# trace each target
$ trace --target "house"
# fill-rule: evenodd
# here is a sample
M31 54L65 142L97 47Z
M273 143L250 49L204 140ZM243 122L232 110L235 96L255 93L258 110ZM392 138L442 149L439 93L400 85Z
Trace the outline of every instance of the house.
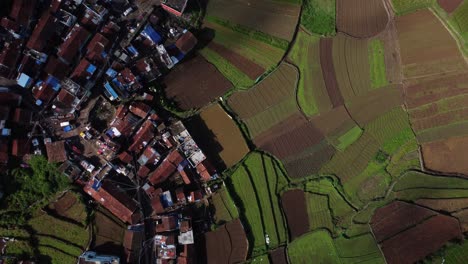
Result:
M137 203L118 187L109 181L103 180L104 181L91 180L85 185L84 190L87 193L95 200L107 209L113 214L117 217L124 222L128 223L132 223L132 216L137 209L138 208Z
M33 114L31 111L20 108L16 108L13 115L13 122L14 122L20 125L30 125L32 121Z
M84 10L84 14L80 22L81 22L82 25L86 26L91 29L95 29L97 27L103 22L104 18L108 13L108 10L102 6L97 4L93 4L92 6L84 5L86 9Z
M45 11L39 20L33 32L26 45L30 49L35 50L42 53L49 43L50 40L55 33L56 21L55 17L49 12Z
M72 63L73 59L78 55L80 51L85 45L87 41L91 35L85 28L77 24L76 24L66 37L65 40L59 48L59 52L57 54L63 61L68 64Z
M125 164L129 164L133 159L132 155L131 155L126 151L123 152L118 155L118 159L123 163Z
M158 70L158 66L155 64L151 58L145 57L146 58L142 58L137 61L136 62L134 66L135 72L142 78L144 82L148 83L153 81L159 77L161 76L161 72Z
M120 264L120 258L116 256L106 255L100 255L93 251L87 251L83 253L83 254L79 256L78 260L78 264L105 264L103 263L110 264Z
M114 40L116 37L117 33L119 33L120 29L120 28L115 22L111 21L109 21L101 30L101 32L104 36L110 40Z
M151 41L152 45L157 45L162 43L163 41L163 39L160 33L159 33L148 23L147 23L140 34L143 37L150 41Z
M94 63L104 64L106 59L108 55L107 52L109 48L110 44L110 42L106 37L99 33L98 32L91 40L87 47L86 58L90 61Z
M56 110L59 109L63 110L64 109L69 109L73 108L75 101L77 100L76 97L67 90L65 89L61 89L54 101L54 107Z
M4 77L9 78L13 77L14 74L16 69L16 65L17 65L21 55L19 46L21 45L21 42L15 41L11 42L7 42L3 48L2 52L0 54L0 76Z
M0 92L0 105L17 106L18 106L21 104L22 100L22 96L18 94L9 92Z
M70 69L67 65L66 63L59 59L55 56L50 56L48 61L43 71L52 76L53 76L59 80L63 80L67 75L67 74Z
M37 0L14 0L12 4L12 8L9 16L17 23L25 28L29 27L28 26L35 9L36 4Z
M30 153L30 145L27 139L14 139L12 142L12 152L11 150L12 155L18 157L22 157Z
M137 162L142 166L155 164L160 161L159 160L161 156L152 146L147 146L146 148L138 159Z
M4 27L3 28L11 33L13 33L18 32L20 28L18 24L14 21L7 17L3 17L0 22L0 26Z
M185 55L189 53L195 47L198 42L197 38L189 31L187 30L185 30L181 37L176 41L175 45L181 53Z
M36 100L36 104L39 106L44 105L46 105L54 99L56 94L59 90L61 86L59 82L55 77L51 76L50 76L44 81L40 81L36 82L36 83L32 90L33 95Z
M138 101L132 103L129 108L130 112L131 112L137 116L141 117L142 118L146 118L147 114L148 115L152 108L148 105L142 102Z
M146 178L150 172L152 170L146 166L141 166L137 172L137 176L141 178Z
M163 9L172 14L176 16L181 16L185 10L188 0L162 0L162 1L161 5Z
M125 231L123 244L125 252L125 254L127 258L127 263L138 263L138 259L140 254L141 245L145 239L145 235L144 230L140 229L138 229L134 230L132 227L132 229L128 229Z
M89 62L86 58L83 58L77 66L73 72L70 77L72 80L80 84L85 85L89 79L90 80L92 78L97 69L97 67Z
M68 160L67 153L65 149L65 142L66 141L63 140L59 141L47 143L45 145L47 153L48 161L52 163L54 163L63 162Z
M167 216L162 216L156 219L155 223L156 227L156 233L168 232L176 230L178 228L178 224L176 216L172 215L165 215Z
M3 167L7 165L9 160L9 154L8 141L5 139L0 139L0 168Z

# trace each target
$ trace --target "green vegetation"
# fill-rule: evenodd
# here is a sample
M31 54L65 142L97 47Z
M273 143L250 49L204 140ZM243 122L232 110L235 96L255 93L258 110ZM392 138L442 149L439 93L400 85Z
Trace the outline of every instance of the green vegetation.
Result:
M205 19L210 22L219 24L232 30L243 34L248 36L252 38L263 42L275 47L285 50L289 47L289 42L286 40L272 36L260 31L241 25L233 23L227 20L212 16L206 16Z
M233 174L226 180L231 189L234 200L240 210L240 214L249 235L250 245L253 249L253 255L256 256L265 252L267 248L265 241L265 234L268 234L270 238L270 247L273 248L286 242L287 236L286 224L280 208L280 192L288 183L286 176L282 172L282 168L277 164L275 160L268 156L257 152L252 152L235 170Z
M346 261L346 263L361 263L365 262L370 263L386 263L380 251L374 238L371 233L367 233L362 235L351 238L340 237L335 240L335 246L338 253L339 257Z
M334 228L331 215L330 210L328 206L328 196L311 193L305 193L305 195L307 206L307 210L309 218L309 229L312 231L318 229L325 228L331 232L329 233L334 233Z
M245 89L251 87L256 81L252 80L245 74L220 55L214 51L208 48L206 48L199 51L203 56L206 60L213 64L236 88L243 88Z
M392 0L393 6L396 14L398 15L402 15L413 12L417 10L427 8L431 6L435 3L435 0Z
M235 219L239 217L239 213L231 197L226 189L222 187L222 189L218 191L213 195L211 199L212 211L214 211L214 219L216 225L222 225Z
M461 40L463 44L463 49L465 53L465 56L468 51L468 1L464 1L454 12L451 16L448 21L450 25L452 25L455 29L460 35L462 39Z
M455 244L447 248L443 253L446 263L457 264L459 264L468 263L468 253L467 255L468 249L468 242L465 242L460 245L459 244Z
M330 235L327 231L323 230L319 230L304 235L301 237L295 240L290 244L288 246L288 254L291 264L304 263L328 263L326 264L341 263L332 239Z
M468 181L464 179L460 178L445 176L436 176L430 175L420 172L415 172L411 171L402 176L395 186L393 190L396 191L419 188L439 188L443 187L445 189L468 189Z
M42 206L52 197L58 192L65 189L69 184L68 178L59 172L56 165L48 163L45 157L41 156L33 156L29 162L30 168L15 168L12 173L3 179L6 183L7 188L5 192L5 197L2 201L0 213L0 225L8 225L12 224L16 225L25 223L33 211Z
M335 0L304 0L301 20L301 24L308 30L315 33L322 35L331 35L335 34L336 22L336 5Z
M269 264L270 262L268 254L264 254L266 255L262 255L254 258L248 261L250 262L247 263L256 264Z
M338 150L343 151L349 146L356 141L360 137L362 133L362 129L358 126L356 125L338 138L339 143L338 146L336 146Z
M384 45L382 41L378 39L373 39L368 46L369 52L370 75L372 88L376 89L385 86L389 84L386 75L385 54Z

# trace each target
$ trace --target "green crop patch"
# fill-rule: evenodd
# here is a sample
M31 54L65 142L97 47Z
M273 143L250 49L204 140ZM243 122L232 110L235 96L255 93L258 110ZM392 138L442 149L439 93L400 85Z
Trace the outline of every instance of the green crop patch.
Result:
M334 228L330 211L330 209L328 206L328 196L311 193L305 193L306 200L307 204L307 209L309 220L309 226L311 231L322 228L326 228L328 230L332 233L334 233Z
M452 245L445 250L442 254L444 256L446 263L456 263L460 264L464 263L468 263L468 242L465 242L461 244L462 245L456 244Z
M393 191L399 191L420 188L432 188L455 189L468 189L468 180L460 178L455 177L443 176L434 176L419 172L409 172L404 175L399 180L394 187Z
M328 263L326 264L341 263L337 253L333 240L328 232L324 230L319 230L306 234L290 243L287 250L290 261L291 264L308 263Z
M369 51L369 55L370 75L372 88L376 89L385 86L389 84L386 74L385 55L384 45L382 41L378 39L373 39L370 43L368 47Z
M336 0L303 0L303 8L301 20L301 24L308 30L315 33L322 35L331 35L335 34L336 22Z
M349 146L359 139L359 138L362 134L362 129L358 126L356 125L345 133L346 134L341 135L338 139L339 144L336 146L338 150L343 151Z
M213 208L215 224L218 225L222 225L231 221L239 217L239 213L230 195L225 188L218 191L212 196L211 200L211 204Z
M365 262L370 263L386 263L380 251L374 238L371 233L365 233L365 234L351 238L340 237L334 240L337 251L339 256L344 262L349 263L361 263Z
M397 15L402 15L416 11L420 9L422 9L427 8L433 5L434 5L436 0L392 0L393 6L395 11Z

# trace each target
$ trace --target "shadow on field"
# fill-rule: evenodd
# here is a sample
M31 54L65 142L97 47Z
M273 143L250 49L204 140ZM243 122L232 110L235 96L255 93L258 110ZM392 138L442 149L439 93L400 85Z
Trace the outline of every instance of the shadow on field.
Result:
M208 128L206 124L199 115L197 115L187 119L186 126L188 130L201 149L206 153L206 154L219 173L226 169L226 165L220 156L220 154L223 150L223 148L217 140L215 134Z

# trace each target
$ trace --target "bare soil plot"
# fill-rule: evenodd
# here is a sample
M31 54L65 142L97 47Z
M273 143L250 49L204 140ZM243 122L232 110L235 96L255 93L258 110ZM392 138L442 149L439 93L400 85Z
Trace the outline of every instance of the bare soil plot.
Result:
M334 108L344 104L343 96L341 94L336 77L335 69L333 60L333 56L332 52L333 48L333 39L329 38L322 38L320 41L320 60L322 68L322 72L325 83L327 90L328 95Z
M384 207L377 209L371 219L371 226L377 241L381 242L421 222L428 218L437 214L436 212L419 206L412 205L408 203L399 201L396 201Z
M206 249L207 263L211 263L215 264L220 263L236 263L245 261L248 253L248 243L246 235L241 222L237 219L215 230L204 234L206 245Z
M248 153L249 149L239 129L233 120L224 110L219 104L214 104L202 110L200 114L201 119L203 120L207 128L213 135L220 148L218 154L225 163L226 167L230 167L234 165L238 162Z
M204 58L198 55L182 63L173 69L166 77L164 82L167 86L165 90L167 98L175 101L182 110L188 110L194 108L199 108L207 104L216 98L223 95L227 91L232 88L232 84L211 64L207 62Z
M460 210L466 208L468 208L468 198L455 198L453 199L419 199L414 202L421 205L422 205L426 207L429 207L435 210L443 211L448 212L452 212Z
M215 42L211 42L207 47L216 52L223 57L233 65L247 75L250 79L255 80L265 72L264 68L254 62L231 50Z
M463 232L468 232L468 210L465 209L465 210L460 211L453 214L451 214L459 220L462 231Z
M447 30L430 10L421 10L416 12L396 18L396 24L398 31L398 37L399 41L404 73L407 78L412 78L444 73L459 70L464 68L465 64L460 52L455 41ZM431 28L431 34L427 34L427 28Z
M454 137L444 140L427 143L422 145L422 152L425 168L435 171L449 173L454 173L466 175L468 178L468 164L466 161L466 157L465 153L468 146L468 135L463 137Z
M288 263L286 253L286 248L284 247L280 247L270 252L269 255L270 262L273 264L286 264Z
M435 252L448 242L455 239L461 240L463 237L457 220L452 217L439 214L428 219L416 226L398 234L382 243L381 247L387 261L390 264L396 263L400 264L405 263L414 263L421 260L427 256Z
M357 38L368 38L376 35L385 29L389 20L389 17L383 0L336 0L337 12L336 16L337 22L337 30Z
M309 225L305 195L303 191L299 189L291 190L283 193L281 200L283 209L285 213L287 219L290 235L290 241L291 241L309 231Z
M126 229L126 226L107 211L102 208L96 213L94 221L95 229L94 235L95 235L92 247L92 249L103 254L109 254L118 256L122 256L124 251L123 245L124 233Z
M207 13L210 16L214 16L231 21L236 24L240 24L258 30L276 37L291 41L295 31L295 28L298 22L300 11L300 5L284 2L268 0L258 0L254 1L242 0L213 0L208 2Z
M438 4L449 14L456 10L459 5L464 1L462 0L437 0Z

